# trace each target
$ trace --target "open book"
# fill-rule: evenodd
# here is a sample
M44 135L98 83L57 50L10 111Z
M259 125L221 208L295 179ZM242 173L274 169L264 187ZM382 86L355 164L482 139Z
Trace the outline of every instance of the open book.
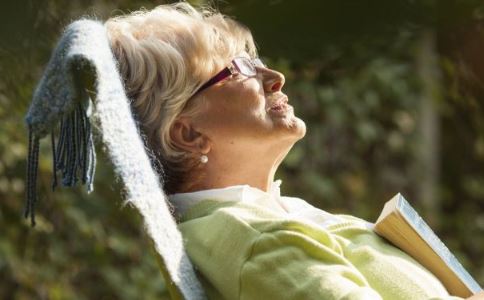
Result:
M443 284L451 295L462 297L466 298L482 290L480 286L464 268L450 251L441 241L401 194L398 194L389 200L385 205L378 219L375 224L375 232L388 240L393 244L411 256L436 276Z

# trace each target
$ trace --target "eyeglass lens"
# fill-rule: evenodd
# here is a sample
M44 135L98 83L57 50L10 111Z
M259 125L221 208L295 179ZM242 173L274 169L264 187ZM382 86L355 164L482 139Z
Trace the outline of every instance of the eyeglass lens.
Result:
M235 58L233 61L236 67L240 73L246 76L255 76L257 73L255 66L261 67L265 67L265 66L260 59L255 59L251 60L247 58L243 57L239 58Z

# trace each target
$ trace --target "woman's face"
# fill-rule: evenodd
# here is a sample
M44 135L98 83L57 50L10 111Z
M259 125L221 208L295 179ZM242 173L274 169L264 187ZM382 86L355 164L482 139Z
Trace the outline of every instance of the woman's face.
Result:
M306 128L305 123L294 115L293 107L288 104L288 98L281 90L285 81L284 75L268 68L257 67L257 75L253 77L247 77L241 74L233 75L201 92L205 98L199 112L194 120L201 132L209 138L213 148L220 150L224 148L234 152L258 150L262 147L285 150L287 152L294 143L305 135Z

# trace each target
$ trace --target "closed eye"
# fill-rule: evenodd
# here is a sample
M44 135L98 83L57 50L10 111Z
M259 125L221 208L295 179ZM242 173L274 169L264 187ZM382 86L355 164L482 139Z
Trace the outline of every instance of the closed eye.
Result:
M233 73L224 79L219 82L219 84L224 84L228 81L229 81L233 79L237 79L242 76L241 75L239 72L235 72Z

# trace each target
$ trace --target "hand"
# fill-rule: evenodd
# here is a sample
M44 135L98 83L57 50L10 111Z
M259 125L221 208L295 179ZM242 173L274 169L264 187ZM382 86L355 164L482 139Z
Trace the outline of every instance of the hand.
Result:
M466 299L469 300L484 300L484 291L482 291L478 293Z

